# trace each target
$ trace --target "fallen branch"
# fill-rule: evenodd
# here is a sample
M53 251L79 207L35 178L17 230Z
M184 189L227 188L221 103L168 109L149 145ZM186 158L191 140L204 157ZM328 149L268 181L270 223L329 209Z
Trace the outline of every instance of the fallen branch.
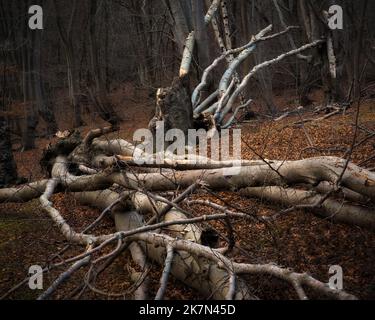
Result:
M162 300L164 296L166 289L169 276L169 275L171 271L172 261L173 263L174 250L172 246L168 246L167 249L167 255L165 260L165 264L160 281L160 287L156 295L155 300Z
M57 289L61 284L65 282L78 270L89 263L91 258L92 257L88 256L76 262L66 271L59 276L46 291L41 294L37 299L38 300L45 300L49 298ZM90 250L91 246L87 249Z
M293 210L300 209L308 209L312 210L321 216L332 221L355 225L371 229L375 229L375 221L374 208L367 208L363 206L359 206L348 204L343 201L339 201L329 197L324 200L324 195L321 195L314 192L274 186L272 187L262 187L248 188L240 190L240 195L255 197L289 206L293 206Z

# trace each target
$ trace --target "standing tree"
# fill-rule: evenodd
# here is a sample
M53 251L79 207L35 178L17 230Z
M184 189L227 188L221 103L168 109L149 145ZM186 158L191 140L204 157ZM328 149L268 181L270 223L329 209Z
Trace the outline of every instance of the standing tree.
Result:
M105 77L105 73L103 70L101 62L101 46L99 46L97 36L97 25L100 20L101 14L103 10L101 5L98 6L98 0L93 0L88 2L89 8L89 17L88 21L89 27L89 45L90 67L90 81L88 89L92 101L99 116L113 125L117 125L119 123L120 119L116 113L112 104L109 99L107 89Z
M66 61L67 71L68 84L69 98L72 109L74 112L74 127L80 127L83 123L81 113L81 109L78 94L79 87L78 83L76 54L74 54L73 33L73 28L74 20L76 16L78 4L76 0L73 1L69 19L68 20L69 22L66 28L64 27L61 15L61 9L58 5L56 0L53 1L55 10L57 27L58 32L63 45L64 52Z
M13 157L11 140L10 139L10 134L8 124L6 118L2 113L4 111L0 111L0 136L2 137L0 140L0 186L4 187L14 183L17 181L17 169L15 161Z

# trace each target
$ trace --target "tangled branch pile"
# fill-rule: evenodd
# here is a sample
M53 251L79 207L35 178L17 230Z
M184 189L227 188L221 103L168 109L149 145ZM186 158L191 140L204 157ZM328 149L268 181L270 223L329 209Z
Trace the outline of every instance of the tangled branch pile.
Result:
M208 221L224 220L230 230L235 219L245 219L250 223L277 223L278 216L262 217L232 210L209 201L189 199L192 195L219 190L237 191L244 197L261 197L277 202L291 205L290 211L296 208L312 210L323 216L337 222L357 225L366 228L374 229L375 223L374 209L375 174L342 159L333 157L321 157L295 161L253 161L243 160L240 167L228 167L239 163L222 162L190 163L183 159L169 159L162 169L159 165L143 167L132 161L132 155L137 147L122 139L99 139L102 135L112 132L112 127L91 131L81 142L75 134L62 140L47 150L42 163L45 167L50 168L50 178L19 187L0 190L0 201L26 202L38 197L43 208L57 226L68 242L82 245L85 249L82 254L52 265L48 268L72 264L39 298L48 298L64 280L80 268L87 265L99 266L115 259L126 248L130 250L133 260L145 271L151 261L165 267L156 299L163 299L169 274L208 297L216 299L257 299L248 283L241 278L241 274L266 274L289 282L301 299L307 298L304 288L308 288L332 298L351 299L355 297L344 291L334 289L305 273L297 273L273 264L252 264L238 263L225 256L235 245L232 238L220 235L227 243L225 247L215 248L202 243L202 234ZM80 202L103 210L102 215L81 234L73 230L49 200L53 193L68 190ZM88 233L91 228L99 223L105 215L111 213L117 230L111 234L95 235ZM218 212L211 215L193 216L192 212L181 208L182 203L189 205L200 204L214 208ZM134 288L135 299L147 298L147 272L137 278ZM93 260L94 255L113 243L117 244L114 251ZM146 214L151 214L151 219L145 221Z

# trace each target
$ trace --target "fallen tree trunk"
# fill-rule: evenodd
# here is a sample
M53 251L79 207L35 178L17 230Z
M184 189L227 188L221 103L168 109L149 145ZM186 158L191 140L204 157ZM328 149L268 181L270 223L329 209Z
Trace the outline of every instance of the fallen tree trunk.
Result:
M240 190L240 194L246 196L259 198L263 200L270 201L276 203L295 207L295 209L302 208L308 209L309 208L318 215L336 222L344 223L352 225L356 225L362 227L375 230L375 208L349 204L342 200L338 200L331 198L324 199L324 196L311 191L307 191L288 188L284 188L276 186L269 187L259 187L247 188Z
M190 287L194 288L204 297L222 300L226 298L229 288L228 280L229 276L226 270L211 262L204 257L180 250L176 252L171 268L171 274L178 279ZM136 211L126 211L121 206L114 209L113 214L117 231L127 231L135 229L144 225L144 218ZM97 192L90 192L74 193L76 199L83 203L103 209L110 205L119 195L108 190ZM192 241L198 244L200 243L200 233L195 225L175 225L172 236ZM142 247L147 256L161 266L163 266L166 254L166 246L146 242L142 242ZM247 286L243 281L238 280L236 293L233 299L256 299ZM137 208L145 213L151 209L151 205L147 197L138 193L137 195L133 197L133 202ZM171 210L165 217L164 221L170 221L174 219L182 219L186 217L176 210ZM164 205L158 203L159 207Z
M107 183L116 183L125 187L136 188L134 181L141 181L144 187L149 190L156 190L160 191L173 190L178 186L187 187L198 180L203 181L213 189L218 190L230 190L248 187L262 186L307 184L316 185L323 181L326 181L335 184L340 177L342 172L345 170L341 180L341 185L357 193L365 196L374 201L375 199L375 173L359 167L352 163L345 169L346 160L334 157L317 157L308 159L293 161L274 161L268 164L207 170L195 170L161 174L155 173L134 175L129 173L125 176L122 174L113 173L100 181L107 180ZM90 178L95 182L94 175Z
M36 182L31 183L21 186L17 187L7 188L0 189L0 203L9 202L27 202L38 197L43 194L47 184L48 180L41 180Z
M340 158L332 157L319 157L293 161L274 161L263 164L207 170L197 170L155 173L143 173L137 174L126 172L114 172L108 171L90 175L76 176L69 173L66 168L67 160L63 157L57 157L57 164L54 168L55 174L61 177L62 183L72 191L80 191L85 189L89 191L107 188L115 183L127 188L137 189L140 183L148 190L166 191L173 190L178 186L187 187L198 181L202 181L215 190L230 190L248 187L304 184L317 185L322 182L336 183L344 169L346 161ZM375 173L359 167L350 162L341 179L341 185L346 188L370 199L375 201ZM40 192L45 187L46 181L42 181L17 188L0 189L0 202L12 198L20 198L27 197L26 201Z
M203 296L218 299L256 299L250 288L236 273L266 273L291 283L301 299L307 298L301 285L306 285L330 296L342 299L350 299L354 297L344 292L330 289L326 285L307 275L294 273L273 265L259 265L239 264L226 258L220 251L201 244L201 230L195 223L191 223L182 210L174 203L163 203L161 197L150 194L148 190L175 190L177 186L188 187L198 181L207 187L218 190L233 190L250 186L249 190L260 190L255 196L263 196L264 188L250 188L256 186L293 184L305 183L315 185L322 181L337 182L340 176L342 185L358 194L365 195L373 201L374 174L351 164L343 171L345 160L331 157L325 157L283 162L275 161L249 166L217 169L184 171L180 172L169 169L164 172L147 174L143 173L138 174L127 172L105 171L89 175L77 176L68 171L68 161L66 156L57 156L52 169L50 180L34 183L20 188L0 189L1 202L9 198L14 201L29 200L42 194L40 199L43 209L47 212L69 242L82 244L93 248L73 259L67 259L71 262L81 260L115 241L120 242L136 242L130 248L134 260L139 265L145 265L144 254L160 265L164 265L167 252L173 250L173 257L167 268L175 277L200 292ZM112 207L117 233L99 236L75 232L53 206L49 199L59 187L66 190L75 191L74 196L83 203L102 208ZM372 212L361 211L361 215L353 216L350 212L351 207L344 207L344 213L337 216L343 221L362 225L373 224L373 220L368 215ZM295 197L295 203L310 204L323 196L307 197L303 193ZM142 214L151 212L161 224L146 226ZM105 189L115 184L135 190L120 194ZM194 221L204 221L208 219L228 219L228 213L213 217L197 217ZM326 198L322 205L329 209L338 209L337 204ZM141 287L136 296L145 297L146 287ZM240 213L237 218L244 218ZM164 230L163 225L169 228Z
M156 232L150 232L136 233L128 238L129 241L137 241L141 243L144 251L151 259L163 266L168 249L171 245L177 252L171 266L171 272L175 277L198 291L204 296L216 299L257 299L250 292L246 284L235 274L267 274L288 282L294 287L300 299L308 299L302 286L306 286L316 291L333 298L344 299L355 299L355 297L341 290L336 290L304 273L296 273L288 269L284 269L272 264L254 264L236 263L223 256L219 251L199 244L199 238L194 241L183 233L184 226L177 225L175 230L181 237L170 236ZM126 231L133 230L143 225L143 218L135 211L124 211L124 207L118 206L113 212L117 230ZM111 204L120 195L108 190L98 192L87 192L77 193L73 196L83 203L98 207L102 209ZM139 194L132 200L139 199L135 203L138 209L148 210L150 203ZM232 287L233 283L231 279L235 276L235 291ZM191 232L195 227L188 226Z

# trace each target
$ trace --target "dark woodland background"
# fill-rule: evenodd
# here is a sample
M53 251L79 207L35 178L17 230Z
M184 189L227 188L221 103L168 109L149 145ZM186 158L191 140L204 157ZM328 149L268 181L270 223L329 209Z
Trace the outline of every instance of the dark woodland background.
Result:
M202 72L220 52L214 38L211 26L206 28L199 25L206 11L205 1L98 0L48 1L1 0L0 5L1 96L0 107L2 112L12 123L12 130L22 137L22 145L25 150L35 147L34 140L38 123L46 123L46 134L54 134L62 125L58 121L62 115L70 114L70 119L65 121L64 126L69 128L82 126L82 114L93 113L110 122L116 122L120 116L116 111L119 107L126 112L126 104L111 99L111 95L120 89L131 86L131 91L122 91L124 96L136 98L138 89L146 89L150 98L154 97L156 88L168 85L177 73L186 36L191 29L198 30L198 44L194 61L194 74L191 78L192 83L196 83ZM335 102L350 103L360 95L372 94L375 80L375 1L278 1L283 18L283 23L273 1L237 0L228 1L230 28L233 47L244 45L262 28L272 23L274 30L281 30L287 25L301 26L291 33L292 37L280 37L269 43L261 45L238 70L243 76L253 65L291 49L291 44L300 45L325 36L327 31L322 26L320 12L333 4L341 5L344 10L344 29L333 32L338 74L337 84L332 84ZM300 59L289 59L260 73L249 86L247 94L260 102L262 113L275 114L283 107L274 102L274 95L289 90L298 100L299 105L311 104L309 93L315 89L329 90L322 60L317 52L311 61ZM29 30L28 25L28 7L33 4L42 5L44 12L44 30Z

